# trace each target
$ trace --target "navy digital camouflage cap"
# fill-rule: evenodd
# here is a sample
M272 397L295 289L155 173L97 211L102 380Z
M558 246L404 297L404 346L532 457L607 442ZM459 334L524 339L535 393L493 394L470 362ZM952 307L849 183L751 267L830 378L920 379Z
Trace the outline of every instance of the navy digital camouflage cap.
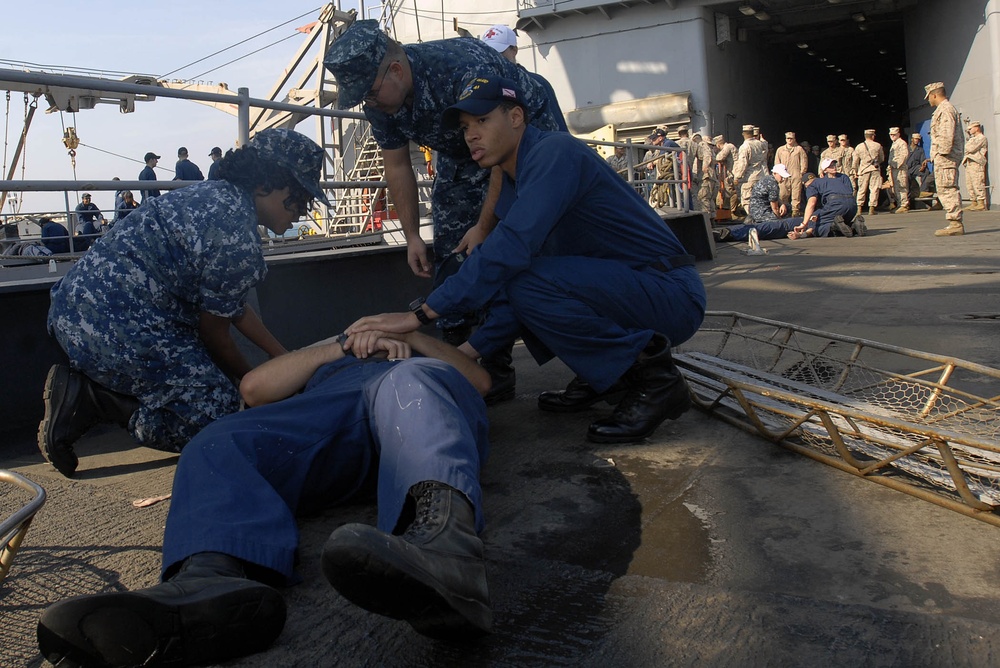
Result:
M289 170L302 187L306 189L315 199L329 206L329 202L319 185L322 163L324 159L324 150L311 139L295 131L287 129L266 129L256 134L248 145L254 147L262 159L271 161Z
M334 41L324 58L324 65L333 74L337 81L339 94L337 103L338 109L348 109L359 105L369 93L374 85L377 74L388 47L388 39L376 20L360 20L355 22Z

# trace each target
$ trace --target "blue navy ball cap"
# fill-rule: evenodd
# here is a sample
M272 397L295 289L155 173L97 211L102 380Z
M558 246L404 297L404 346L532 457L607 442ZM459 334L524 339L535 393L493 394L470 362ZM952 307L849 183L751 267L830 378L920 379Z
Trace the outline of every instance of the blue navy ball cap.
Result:
M299 184L317 200L329 206L329 202L319 184L324 154L324 150L311 139L293 130L273 128L261 131L254 136L248 145L255 148L259 156L263 159L271 161L289 170Z
M338 109L348 109L360 105L374 86L377 73L388 49L388 38L376 20L357 20L346 29L333 43L324 58L324 64L337 80L339 94L337 104Z
M463 90L456 103L446 109L443 115L444 124L452 126L457 125L459 113L465 112L475 116L482 116L488 114L504 101L514 102L523 105L524 104L516 84L513 80L493 75L487 75L472 79Z

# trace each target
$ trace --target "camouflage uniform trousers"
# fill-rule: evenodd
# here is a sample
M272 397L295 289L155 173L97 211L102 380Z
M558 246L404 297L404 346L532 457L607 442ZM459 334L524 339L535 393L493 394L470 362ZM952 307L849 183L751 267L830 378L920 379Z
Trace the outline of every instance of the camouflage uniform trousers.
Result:
M985 205L987 194L986 195L985 173L984 166L978 163L969 160L964 163L967 189L969 193L969 197L974 201L983 201Z
M698 193L698 201L700 205L700 209L709 213L711 220L715 218L717 205L716 200L719 190L719 184L716 178L703 178Z
M898 206L903 207L908 206L909 200L909 177L905 168L891 170L893 182L893 189Z
M431 211L433 224L433 244L435 271L433 287L438 287L450 276L458 271L465 254L453 254L452 250L460 243L466 232L478 222L489 184L490 170L480 168L470 160L458 161L445 154L438 154L437 176L432 187ZM480 321L478 314L443 314L438 320L438 327L445 330L472 326Z
M140 445L177 453L203 428L216 419L240 409L239 392L232 382L214 363L194 332L187 336L177 332L162 332L148 337L134 336L128 349L107 345L100 335L84 336L78 329L73 335L70 326L60 326L57 319L53 333L64 351L70 351L70 366L113 391L136 397L140 405L130 419L128 430Z
M758 181L767 173L765 172L753 173L750 177L743 177L747 179L740 184L740 204L746 212L749 212L749 205L753 186Z
M877 207L879 194L883 181L881 174L877 171L871 171L857 176L857 198L856 200L859 211L863 208L865 202L866 194L868 197L868 206L871 208Z
M938 156L934 163L934 173L938 200L939 200L945 212L946 221L962 223L961 196L958 186L958 165L951 161L945 161L942 156Z

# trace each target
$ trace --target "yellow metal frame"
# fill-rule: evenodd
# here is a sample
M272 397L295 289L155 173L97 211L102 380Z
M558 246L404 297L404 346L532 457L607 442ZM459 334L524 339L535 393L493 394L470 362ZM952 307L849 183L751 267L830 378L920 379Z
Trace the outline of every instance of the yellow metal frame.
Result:
M10 570L14 558L19 549L35 515L45 502L46 494L44 489L32 481L16 473L6 470L0 470L0 483L4 483L18 487L32 494L31 499L0 523L0 585L5 580Z
M932 354L734 312L709 312L700 332L676 351L675 358L690 385L697 406L743 429L825 464L1000 527L1000 434L1000 370L955 358ZM980 396L983 387L989 395Z

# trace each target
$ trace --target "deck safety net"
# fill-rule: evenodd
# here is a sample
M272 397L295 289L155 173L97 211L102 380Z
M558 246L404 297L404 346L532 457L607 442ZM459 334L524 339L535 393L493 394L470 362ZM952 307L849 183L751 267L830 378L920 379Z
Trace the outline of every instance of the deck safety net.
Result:
M1000 516L992 511L1000 506L1000 370L961 360L733 312L709 312L699 333L676 350L676 360L691 387L697 405L733 423L808 456L998 525Z

